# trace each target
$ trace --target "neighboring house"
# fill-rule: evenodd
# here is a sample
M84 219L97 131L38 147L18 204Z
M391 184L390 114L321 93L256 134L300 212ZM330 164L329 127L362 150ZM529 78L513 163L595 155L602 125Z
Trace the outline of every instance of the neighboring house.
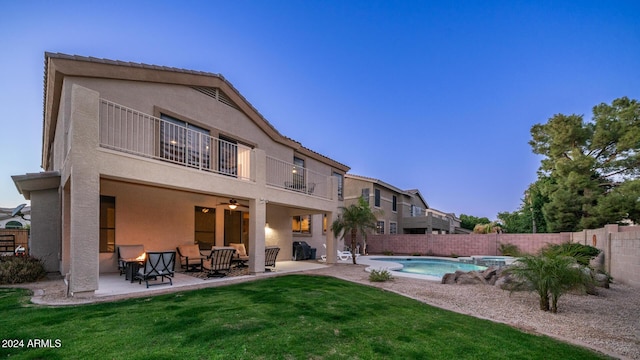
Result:
M465 233L460 227L460 220L454 214L446 213L431 208L418 190L403 190L377 179L350 174L345 175L344 195L345 207L355 203L361 195L370 205L378 220L376 230L377 234L422 234L429 233L442 234Z
M15 208L0 208L0 228L7 229L22 229L30 227L30 219L31 209L28 205L20 210L20 214L23 216L18 215L12 216L12 212L13 212Z
M117 245L143 244L146 250L175 250L177 245L197 243L204 250L238 241L244 243L250 253L249 270L253 273L264 272L264 246L280 246L279 260L291 260L294 217L309 215L316 230L305 236L313 247L321 247L324 242L333 253L338 245L331 232L319 231L314 222L332 221L343 203L340 194L341 179L349 167L317 153L282 135L220 74L59 54L46 53L42 162L43 173L12 176L17 188L32 204L31 254L44 258L48 271L59 271L68 278L70 294L90 297L98 288L99 274L117 271ZM309 129L323 124L308 123Z

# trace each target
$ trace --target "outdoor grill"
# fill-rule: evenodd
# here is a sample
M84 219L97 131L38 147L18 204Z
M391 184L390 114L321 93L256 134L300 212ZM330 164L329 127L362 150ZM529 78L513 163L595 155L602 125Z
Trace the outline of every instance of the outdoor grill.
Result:
M312 251L312 249L308 243L304 241L294 241L293 244L293 260L306 260L311 259Z

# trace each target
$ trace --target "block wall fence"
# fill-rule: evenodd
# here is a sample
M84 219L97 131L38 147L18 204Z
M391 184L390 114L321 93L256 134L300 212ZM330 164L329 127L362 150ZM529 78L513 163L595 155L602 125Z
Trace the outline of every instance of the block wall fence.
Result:
M450 234L417 234L371 235L367 236L367 252L371 255L379 255L390 252L396 255L411 255L416 254L434 256L445 256L502 255L499 250L500 244L509 244L517 246L522 253L533 254L548 244L558 244L566 242L575 242L596 247L604 252L604 270L612 276L614 280L634 286L640 287L640 226L628 226L608 225L603 228L572 233L532 234L470 234L466 235Z

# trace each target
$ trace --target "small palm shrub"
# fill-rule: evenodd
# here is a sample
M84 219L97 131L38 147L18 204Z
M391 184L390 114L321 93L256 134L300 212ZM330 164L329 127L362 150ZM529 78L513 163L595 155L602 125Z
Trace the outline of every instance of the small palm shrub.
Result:
M20 283L33 282L40 279L46 275L43 262L37 258L29 256L23 257L7 256L0 258L0 284L16 284Z
M385 269L377 270L378 269L374 269L370 271L369 280L372 282L384 282L392 279L392 277L389 271Z
M541 310L557 313L557 307L558 299L564 294L573 289L586 286L592 280L588 272L584 272L585 266L580 265L574 257L565 255L560 253L547 253L538 255L526 255L522 257L512 266L507 270L510 274L514 275L518 282L513 290L526 289L532 291L536 291L539 297L539 306Z
M592 246L575 243L566 242L561 244L552 244L547 246L540 251L544 255L561 255L570 256L576 259L579 264L584 266L588 266L591 260L599 254L600 250Z

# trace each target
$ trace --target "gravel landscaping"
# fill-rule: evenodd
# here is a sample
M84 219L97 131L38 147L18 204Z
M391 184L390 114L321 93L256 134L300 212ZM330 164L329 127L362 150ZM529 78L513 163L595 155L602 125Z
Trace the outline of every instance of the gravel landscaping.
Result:
M511 292L488 285L446 285L431 281L401 277L395 277L390 282L374 283L368 280L369 273L364 271L365 265L338 264L328 268L310 271L310 273L329 275L346 280L378 287L404 295L437 307L493 321L505 323L531 333L543 334L592 349L621 359L640 359L640 290L623 284L612 283L609 289L598 288L598 296L566 294L559 299L557 315L539 310L538 299L536 293L522 292Z

